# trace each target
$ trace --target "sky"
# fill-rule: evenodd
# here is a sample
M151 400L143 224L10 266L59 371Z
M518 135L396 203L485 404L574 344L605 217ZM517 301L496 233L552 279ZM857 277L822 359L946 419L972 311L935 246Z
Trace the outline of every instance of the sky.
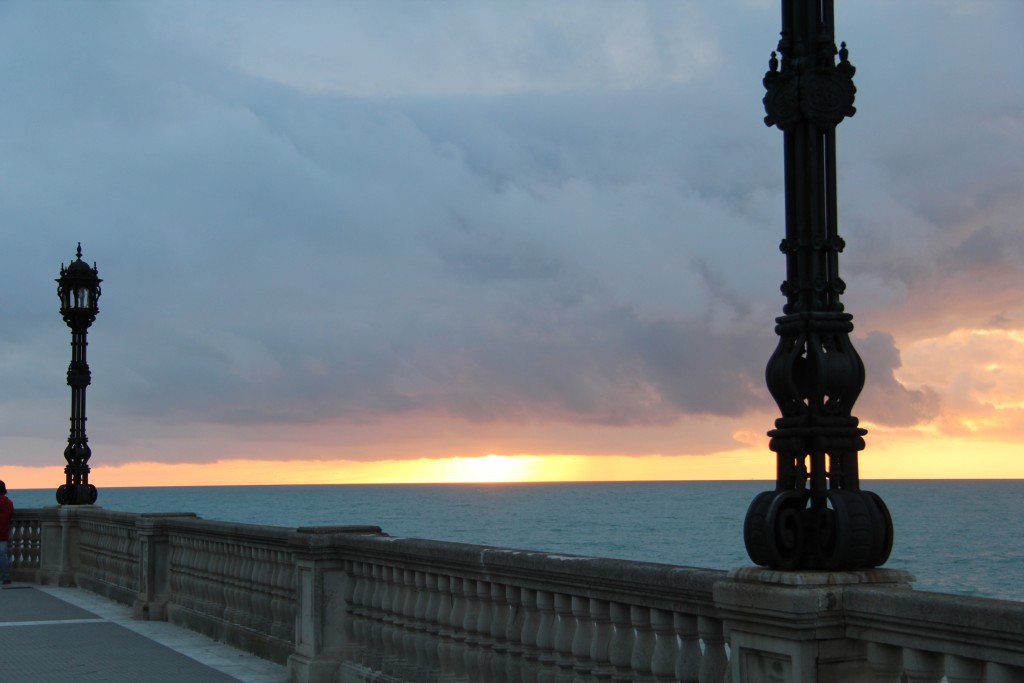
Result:
M79 244L104 281L98 317L89 334L88 434L93 453L90 481L99 487L219 484L651 479L775 479L766 434L779 414L763 382L782 305L782 133L763 124L762 80L781 25L776 0L636 0L263 2L6 0L0 4L0 227L5 255L0 281L0 475L10 487L45 488L62 483L70 401L66 378L70 335L59 313L54 281ZM857 113L838 127L839 221L847 246L839 265L868 382L853 412L870 431L861 458L862 478L1024 477L1024 3L1014 0L839 0L835 24L856 68Z

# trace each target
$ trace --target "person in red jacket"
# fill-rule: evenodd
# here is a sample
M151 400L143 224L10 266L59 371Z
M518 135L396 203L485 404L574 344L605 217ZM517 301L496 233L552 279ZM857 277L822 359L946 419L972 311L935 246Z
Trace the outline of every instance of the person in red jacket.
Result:
M10 533L10 520L14 510L13 504L7 496L7 490L4 482L0 480L0 581L3 585L7 585L11 583L7 550L7 546Z

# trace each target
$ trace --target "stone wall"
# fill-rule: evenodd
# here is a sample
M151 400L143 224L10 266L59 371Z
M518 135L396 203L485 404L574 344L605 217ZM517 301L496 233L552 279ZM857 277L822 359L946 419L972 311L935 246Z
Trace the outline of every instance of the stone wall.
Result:
M895 569L858 572L777 572L748 567L730 572L386 536L376 527L323 527L292 529L201 520L191 513L135 514L69 506L16 511L9 548L15 580L79 586L132 606L138 619L164 619L287 665L294 683L331 683L349 681L673 681L699 683L981 682L1024 682L1024 604L913 591L911 576Z

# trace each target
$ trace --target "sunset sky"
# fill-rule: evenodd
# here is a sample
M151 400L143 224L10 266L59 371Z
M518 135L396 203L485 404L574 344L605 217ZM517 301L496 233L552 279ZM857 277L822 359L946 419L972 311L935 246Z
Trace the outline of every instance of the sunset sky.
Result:
M766 435L778 413L762 377L783 302L782 133L763 124L761 80L780 31L779 0L619 0L298 2L221 1L69 2L31 0L0 3L0 232L3 236L0 318L0 477L17 489L61 484L70 402L66 378L70 335L58 312L54 280L79 243L104 280L99 316L89 335L91 481L98 486L206 484L649 479L774 479ZM854 412L869 430L862 477L1024 477L1024 4L1018 0L837 0L837 31L857 69L857 114L838 128L841 271L869 380Z

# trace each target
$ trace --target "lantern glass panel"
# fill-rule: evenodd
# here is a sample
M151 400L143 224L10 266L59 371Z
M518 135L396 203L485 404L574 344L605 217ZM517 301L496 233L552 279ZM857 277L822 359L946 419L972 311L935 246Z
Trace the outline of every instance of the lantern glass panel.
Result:
M88 286L80 285L75 288L75 308L86 309L90 308L90 298L91 292Z

